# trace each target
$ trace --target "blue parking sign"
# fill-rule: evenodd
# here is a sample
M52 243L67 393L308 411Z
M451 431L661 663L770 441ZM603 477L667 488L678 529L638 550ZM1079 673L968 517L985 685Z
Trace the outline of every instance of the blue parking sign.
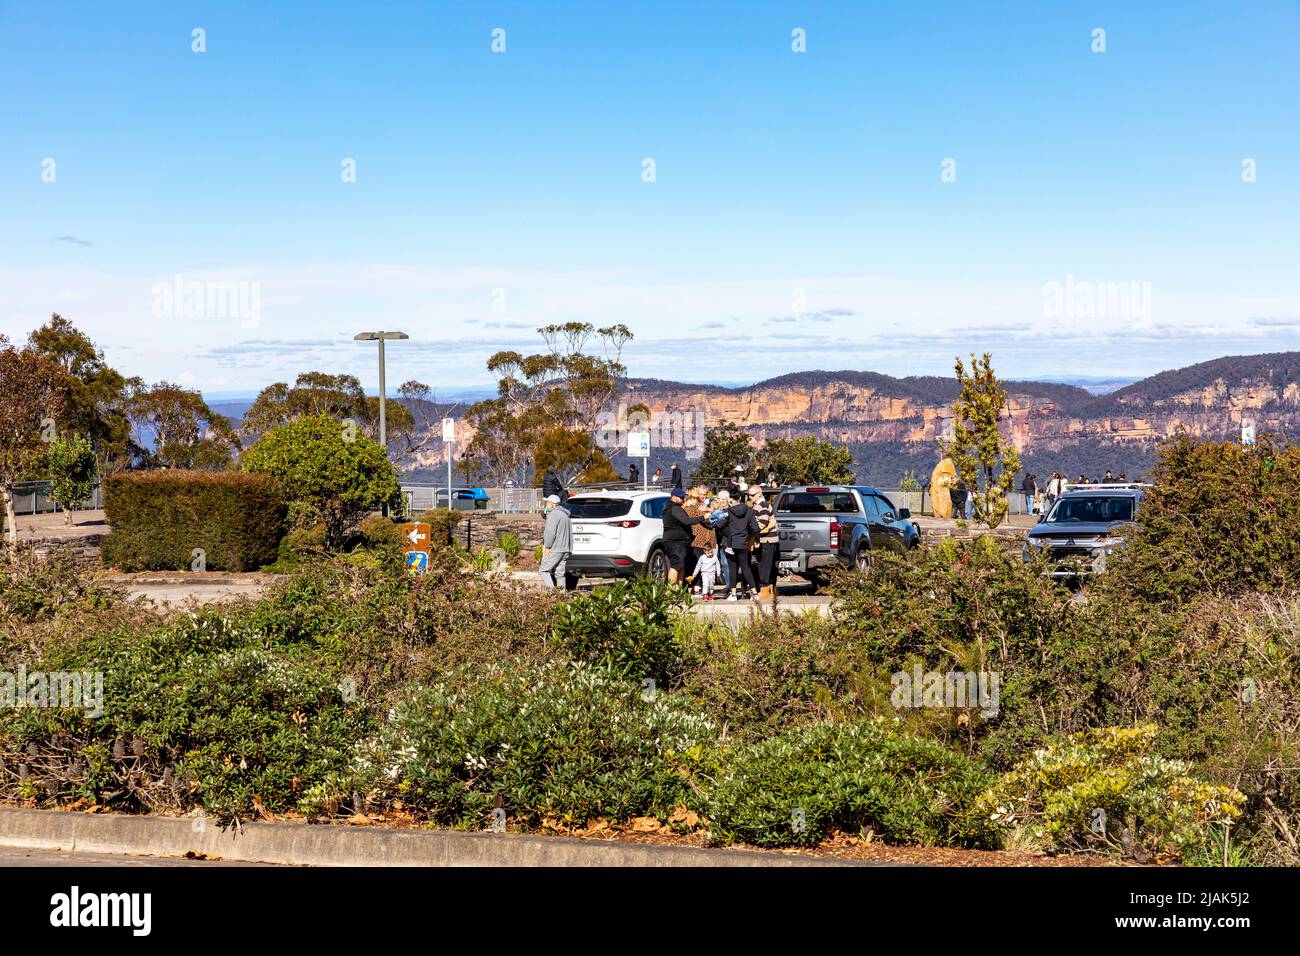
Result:
M428 569L429 553L424 551L407 551L405 554L405 562L408 568L411 573L427 573Z

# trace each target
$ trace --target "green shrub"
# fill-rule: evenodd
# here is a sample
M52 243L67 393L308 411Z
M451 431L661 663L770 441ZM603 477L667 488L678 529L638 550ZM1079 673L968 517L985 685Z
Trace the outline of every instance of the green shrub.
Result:
M1147 725L1133 728L1094 728L1032 753L979 798L978 809L1001 828L1022 831L1021 841L1030 840L1048 850L1102 849L1145 860L1160 852L1193 847L1203 843L1212 824L1238 819L1245 797L1234 789L1202 783L1189 776L1190 765L1152 754L1158 728Z
M322 556L328 551L325 528L323 524L289 531L280 542L278 557L272 570L283 571L294 569L302 560L308 560Z
M872 675L878 685L918 665L926 672L983 672L998 677L997 714L991 717L955 708L909 708L900 714L911 728L978 752L995 768L1006 769L1049 738L1099 726L1157 721L1171 732L1160 742L1167 755L1197 761L1218 751L1230 717L1238 711L1241 681L1249 674L1249 651L1232 626L1241 609L1205 598L1172 607L1146 605L1134 595L1099 588L1082 604L1037 568L977 542L924 550L908 559L883 558L870 574L846 576L835 585L843 641L861 647L864 657L855 687L870 690Z
M883 841L937 846L993 846L995 833L990 823L973 812L976 799L990 782L989 774L975 761L928 739L903 733L884 720L873 718L847 724L823 723L790 731L739 750L724 768L707 806L714 838L724 842L742 841L762 846L814 845L838 830L855 833L868 830Z
M369 805L385 807L396 801L425 818L450 826L480 828L490 823L494 805L530 826L549 818L571 825L602 817L617 821L645 815L664 817L691 799L690 776L710 759L714 728L672 695L644 693L640 687L583 664L553 661L540 665L517 661L458 669L445 681L418 691L395 708L378 734L359 749L357 769L352 774L338 775L309 794L304 808L313 812L330 811L351 791L364 792Z
M746 742L761 739L804 723L833 719L850 719L872 712L886 713L889 705L887 683L880 680L854 637L835 621L812 615L782 615L778 620L766 615L742 622L735 628L686 616L681 638L686 647L687 666L680 679L680 691L691 696L732 737Z
M483 547L472 553L470 561L471 567L479 573L485 573L497 570L498 566L498 553Z
M505 554L507 558L514 559L519 555L522 546L520 537L515 532L501 532L497 537L497 547Z
M638 681L649 678L667 687L682 670L682 649L674 630L674 622L691 600L683 587L646 578L622 579L612 585L575 595L558 609L552 633L562 652L577 659L604 666L617 676Z
M556 597L509 581L464 574L459 559L444 549L435 553L427 575L409 575L399 554L380 552L366 555L328 556L300 564L256 602L227 612L277 645L297 648L302 656L322 654L355 680L360 692L386 704L399 687L411 680L434 680L464 663L483 664L516 655L531 659L544 658Z
M902 557L882 554L868 574L838 575L831 589L837 602L838 641L862 654L852 686L873 703L870 709L902 716L910 729L990 755L993 761L1010 760L1055 730L1042 719L1087 722L1096 692L1106 694L1105 684L1115 674L1098 658L1128 653L1114 633L1093 644L1094 632L1087 628L1089 609L1073 603L1069 592L1016 555L1008 555L991 537L949 542ZM923 672L997 674L999 699L997 719L954 707L895 710L886 697L894 674L911 672L918 664ZM999 733L1011 734L1011 741L996 739Z
M306 417L267 430L242 456L241 466L245 472L271 475L281 481L291 496L319 510L323 518L330 548L340 548L364 515L385 505L400 509L402 502L397 474L384 449L364 435L355 434L341 422L327 414Z
M1182 433L1161 446L1154 474L1154 487L1147 492L1138 513L1138 525L1103 577L1108 588L1123 588L1149 602L1177 603L1203 591L1224 595L1292 590L1300 586L1300 446L1290 446L1270 435L1261 436L1253 446L1195 440Z
M275 561L285 528L286 505L282 486L271 477L230 472L168 471L123 472L105 479L105 512L112 532L102 543L103 562L124 571L147 570L188 570L196 567L201 550L202 566L209 570L250 571Z
M433 548L450 547L456 545L455 530L464 516L463 512L446 509L433 509L422 513L413 520L420 522L430 524L430 543Z
M21 545L15 548L0 548L0 627L7 640L18 642L23 626L71 612L92 613L109 608L122 598L120 590L100 584L87 571L70 547L52 547L45 556L38 556L32 545Z
M0 708L0 741L7 753L25 753L26 779L7 775L0 779L0 796L51 805L82 797L117 810L182 812L198 806L223 817L290 811L307 787L348 766L354 742L365 734L366 712L340 689L339 676L318 665L298 664L265 647L261 636L208 611L176 615L165 625L142 635L119 631L94 634L52 649L45 659L31 666L47 671L102 672L103 715L90 717L84 711L52 708Z
M1017 556L1008 554L991 536L984 536L971 541L944 541L940 547L921 549L905 557L881 553L869 574L836 575L831 591L837 603L837 620L861 645L868 657L891 672L905 669L917 656L945 671L958 662L951 650L956 644L990 653L1010 639L1033 640L1045 637L1065 624L1072 610L1070 593Z
M287 508L286 523L291 532L319 528L323 533L324 527L324 517L319 508L313 503L299 500L289 500Z
M390 519L378 514L368 516L362 520L358 529L358 534L361 541L366 547L400 550L403 544L403 540L400 526Z

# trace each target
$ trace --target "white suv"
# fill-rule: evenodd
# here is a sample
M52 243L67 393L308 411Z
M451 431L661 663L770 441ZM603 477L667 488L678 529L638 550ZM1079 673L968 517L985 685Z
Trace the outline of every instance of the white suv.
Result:
M603 490L572 495L565 504L571 515L573 550L566 563L567 585L573 588L579 576L598 577L618 577L644 575L660 580L666 579L668 565L662 539L663 531L662 515L670 499L664 491L637 491Z

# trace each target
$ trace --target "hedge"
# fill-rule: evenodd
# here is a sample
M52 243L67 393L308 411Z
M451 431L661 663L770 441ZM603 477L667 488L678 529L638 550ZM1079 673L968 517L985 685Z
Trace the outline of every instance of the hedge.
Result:
M286 499L279 482L267 475L232 472L161 470L123 473L107 478L104 484L105 510L111 533L103 542L103 563L123 571L146 570L197 570L195 549L202 549L203 570L250 571L275 561L280 540L285 533Z

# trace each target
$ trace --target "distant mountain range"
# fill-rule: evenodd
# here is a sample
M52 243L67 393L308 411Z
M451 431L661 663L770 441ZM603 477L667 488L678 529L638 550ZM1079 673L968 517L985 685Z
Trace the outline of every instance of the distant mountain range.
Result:
M1026 468L1044 478L1055 470L1098 477L1108 469L1134 478L1150 470L1157 442L1180 431L1218 439L1239 436L1242 417L1253 418L1258 431L1300 435L1300 351L1221 358L1135 380L1083 378L1061 381L1009 381L1009 435L1021 452ZM907 470L926 478L937 460L936 447L959 390L954 378L934 376L894 377L864 370L794 372L746 386L698 385L646 378L627 380L619 401L629 405L642 401L672 426L657 433L650 468L698 457L701 430L727 420L747 430L757 442L810 434L845 444L854 454L859 480L894 488ZM405 466L416 472L433 472L445 453L438 441ZM213 409L237 418L250 402L216 402ZM458 428L459 450L471 435L463 424ZM626 468L626 458L619 453L615 466Z
M1042 477L1056 470L1091 477L1109 470L1135 477L1150 471L1157 442L1182 430L1199 437L1238 437L1243 417L1254 419L1258 432L1300 433L1300 351L1222 358L1150 376L1098 394L1095 379L1087 382L1094 389L1048 381L1008 381L1009 433L1027 467ZM927 477L936 460L936 446L959 390L954 378L927 376L898 378L871 372L846 370L793 373L734 390L643 379L628 381L622 401L643 401L658 413L703 410L709 425L727 419L747 429L758 441L811 434L841 442L853 450L860 480L892 487L907 469Z

